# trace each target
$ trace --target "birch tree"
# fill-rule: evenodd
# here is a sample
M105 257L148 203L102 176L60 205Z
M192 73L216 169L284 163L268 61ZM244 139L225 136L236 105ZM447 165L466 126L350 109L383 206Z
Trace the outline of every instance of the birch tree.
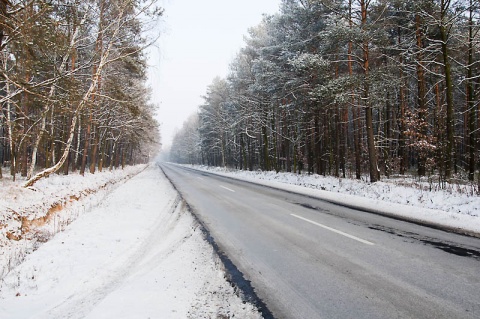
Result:
M92 68L92 73L89 79L84 83L88 83L85 91L74 107L68 131L65 133L66 139L61 155L56 163L33 176L25 183L26 187L30 186L40 179L58 171L65 162L69 154L74 138L78 120L82 116L82 112L91 104L94 97L99 95L99 83L101 82L102 74L108 65L127 57L137 54L142 49L139 47L133 51L123 46L121 41L122 31L132 25L133 21L138 20L139 14L144 14L146 9L151 10L152 3L143 3L144 6L138 7L130 1L120 1L110 2L109 7L112 13L107 23L98 23L95 33L88 35L92 39L97 39L93 42L97 43L100 36L102 40L101 42L102 50L95 50L94 55L98 56L98 60L94 59L95 63ZM76 38L77 33L73 32L70 49L72 48ZM104 1L100 1L99 13L103 11ZM66 57L72 56L68 53L63 61L66 61ZM96 16L102 20L101 14ZM122 152L127 148L123 147Z

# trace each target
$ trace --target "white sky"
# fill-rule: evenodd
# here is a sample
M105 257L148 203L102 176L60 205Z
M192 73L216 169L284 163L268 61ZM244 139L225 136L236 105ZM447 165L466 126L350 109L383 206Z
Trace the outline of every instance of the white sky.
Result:
M152 96L153 102L159 106L158 118L162 126L162 143L166 146L170 145L175 131L180 128L187 117L196 111L199 105L203 102L201 96L205 95L207 86L211 83L215 76L225 77L228 73L228 67L239 50L244 44L243 38L248 32L249 28L255 26L261 22L263 13L272 14L278 12L280 0L164 0L160 2L165 9L164 21L161 25L161 37L158 42L158 48L153 48L150 53L150 62L149 81L153 91Z

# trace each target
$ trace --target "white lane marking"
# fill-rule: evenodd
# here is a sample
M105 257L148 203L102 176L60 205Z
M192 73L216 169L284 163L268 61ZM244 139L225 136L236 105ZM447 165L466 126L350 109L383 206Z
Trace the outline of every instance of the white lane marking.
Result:
M374 245L374 243L368 241L357 237L338 230L322 224L316 222L305 218L294 214L289 214L292 216L310 223L323 228L331 231L344 236L360 242L369 245Z
M202 178L197 176L196 178L201 180L205 180Z
M220 187L232 192L236 192L235 191L231 189L221 185L219 185Z

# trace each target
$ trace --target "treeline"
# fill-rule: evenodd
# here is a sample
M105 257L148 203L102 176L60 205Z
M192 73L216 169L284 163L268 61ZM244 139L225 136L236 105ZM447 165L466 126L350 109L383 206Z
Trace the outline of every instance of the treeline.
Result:
M146 59L143 49L150 44L144 33L163 11L155 6L155 1L108 0L0 0L0 178L2 165L9 170L14 179L18 173L27 178L26 186L31 185L40 178L59 171L64 173L79 170L82 175L87 170L93 171L146 161L155 144L159 143L158 124L154 118L154 108L149 102L149 92L146 86Z
M215 79L206 92L204 103L175 138L172 147L172 159L181 162L252 169L294 171L304 169L312 173L361 178L366 172L373 183L383 175L413 173L423 176L438 176L444 181L453 177L473 180L480 164L479 71L479 2L472 0L390 0L386 1L360 0L283 0L279 14L265 17L261 24L251 29L245 45L232 63L230 75L225 79Z

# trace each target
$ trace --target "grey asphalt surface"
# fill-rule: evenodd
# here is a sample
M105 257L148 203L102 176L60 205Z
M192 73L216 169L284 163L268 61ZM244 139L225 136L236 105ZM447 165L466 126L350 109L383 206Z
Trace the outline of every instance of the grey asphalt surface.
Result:
M258 297L262 299L276 318L480 318L480 239L450 233L343 207L308 197L173 165L161 163L160 166L196 214L203 222L218 245L252 284Z

